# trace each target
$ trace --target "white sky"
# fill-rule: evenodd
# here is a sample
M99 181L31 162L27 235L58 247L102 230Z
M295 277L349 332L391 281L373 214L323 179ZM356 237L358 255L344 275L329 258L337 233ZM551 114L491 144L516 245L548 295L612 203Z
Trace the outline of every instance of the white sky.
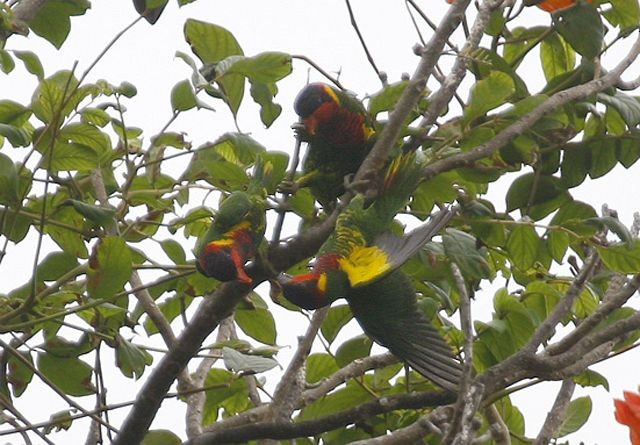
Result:
M155 27L141 21L119 41L88 77L88 82L104 79L115 85L126 80L137 86L138 96L127 102L127 124L143 128L147 138L159 131L171 115L169 96L173 84L190 76L190 68L173 56L176 50L191 53L181 33L185 19L191 17L224 26L234 34L247 55L273 50L306 55L329 71L341 71L341 82L362 97L379 89L379 81L369 65L350 25L344 2L339 0L316 2L289 0L272 1L222 0L215 2L202 0L179 10L172 0ZM93 7L85 16L73 18L71 35L60 51L34 35L28 38L15 36L8 40L7 49L29 49L39 54L48 76L60 69L69 69L75 60L79 62L78 73L82 73L115 34L136 17L132 2L94 0ZM379 67L388 73L390 82L398 80L403 72L413 72L417 59L410 48L418 41L402 1L353 0L353 6L362 31ZM636 389L640 381L637 370L640 353L635 351L593 368L610 378L611 394L601 388L577 389L574 397L590 394L595 409L587 426L569 438L572 443L599 444L628 443L627 429L614 421L612 398L621 396L623 389ZM296 93L307 81L307 65L294 60L294 73L278 84L280 92L275 100L283 106L283 115L266 131L258 121L256 108L248 94L240 112L238 124L271 150L291 151L294 144L290 125L296 120L291 105ZM575 198L588 202L598 210L604 202L618 211L623 222L629 223L637 207L625 191L636 189L638 166L628 171L618 168L604 180L587 183L571 192ZM202 96L217 109L216 113L192 110L180 116L169 130L187 132L194 146L216 139L221 133L234 129L230 114L220 102L215 103ZM558 383L536 386L513 396L513 401L525 414L528 435L535 435L553 401ZM6 292L28 280L33 249L24 245L9 246L7 258L0 265L3 282L0 292ZM278 344L291 347L280 352L278 358L285 366L296 343L295 337L305 331L306 319L276 307L273 312L279 322ZM16 71L0 80L0 99L9 98L27 104L37 82L17 63ZM44 421L53 409L64 409L65 405L54 396L44 396L41 388L18 399L18 405L32 421ZM183 436L183 404L167 401L163 406L151 428L168 428ZM141 384L122 378L118 373L107 377L109 403L130 400ZM485 321L490 319L492 290L478 293L473 309L474 316ZM537 58L529 56L527 85L533 91L543 84ZM51 436L56 443L82 443L87 427L74 427L71 432ZM420 2L433 21L438 22L447 6L444 0L426 0ZM519 24L548 23L548 14L531 7ZM504 183L491 186L489 197L499 209L504 209ZM111 420L117 425L127 412L127 408L111 414ZM88 408L93 405L93 398L79 399ZM322 80L318 73L311 71L311 80ZM354 326L344 338L354 335L358 328ZM425 26L423 34L428 40L429 31ZM277 374L269 373L267 377L272 381ZM107 354L104 360L113 360L113 355ZM137 341L145 342L144 337L133 337ZM0 444L10 438L0 436ZM21 439L10 437L14 443ZM175 162L185 162L186 157Z

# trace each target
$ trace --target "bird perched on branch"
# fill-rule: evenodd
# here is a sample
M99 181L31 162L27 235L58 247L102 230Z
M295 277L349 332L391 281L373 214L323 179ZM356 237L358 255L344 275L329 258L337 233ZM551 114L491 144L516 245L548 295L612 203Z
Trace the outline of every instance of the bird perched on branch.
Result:
M254 166L254 173L246 191L236 191L230 194L221 204L208 231L198 242L195 249L197 258L196 267L199 272L220 281L228 281L237 280L246 284L251 284L252 280L246 273L244 265L256 255L259 246L263 239L266 227L265 213L266 209L266 196L265 185L272 169L272 165L258 157Z
M416 294L408 278L399 268L448 222L452 213L444 210L434 215L429 222L400 238L388 232L394 217L404 206L420 180L420 163L416 162L414 154L407 154L395 159L390 165L384 180L383 191L375 202L367 207L360 195L354 198L338 219L334 233L321 248L311 273L291 277L281 277L280 282L285 298L303 308L314 309L331 304L336 298L345 297L353 314L367 335L413 367L417 371L443 388L455 390L461 377L461 366L447 344L417 306Z
M316 200L323 206L331 206L344 191L345 176L355 173L373 145L374 130L371 119L362 105L354 96L322 83L311 83L301 90L294 102L294 108L301 121L300 138L308 144L306 155L303 162L303 176L296 181L297 187L309 187Z

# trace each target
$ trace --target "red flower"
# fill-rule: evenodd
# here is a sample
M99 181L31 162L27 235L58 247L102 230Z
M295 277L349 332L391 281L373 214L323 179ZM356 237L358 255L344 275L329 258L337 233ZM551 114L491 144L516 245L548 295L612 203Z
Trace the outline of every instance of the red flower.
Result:
M627 391L623 391L624 400L614 399L615 411L615 417L618 422L629 427L630 429L630 436L632 445L640 445L640 394Z

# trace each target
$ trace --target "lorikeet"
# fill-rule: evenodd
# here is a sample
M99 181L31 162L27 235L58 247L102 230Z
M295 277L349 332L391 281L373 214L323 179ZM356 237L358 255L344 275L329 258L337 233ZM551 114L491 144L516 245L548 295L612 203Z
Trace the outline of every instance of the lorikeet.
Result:
M367 335L413 367L417 371L440 386L453 390L457 387L461 374L461 366L446 343L417 307L416 294L408 278L398 268L445 225L452 215L450 211L441 211L428 223L400 238L386 232L396 214L406 202L419 180L419 164L415 163L415 155L409 153L393 161L386 176L383 194L370 207L364 208L361 197L356 197L339 217L335 232L322 247L312 271L306 274L280 280L285 298L304 308L313 309L327 305L339 297L345 297L355 317Z
M220 281L227 281L236 280L250 285L252 279L245 273L244 264L255 255L264 235L266 227L265 210L266 211L264 182L269 173L270 164L264 164L259 157L255 165L253 178L246 191L236 191L230 194L221 204L208 231L199 241L195 249L197 257L196 267L199 272L209 277L213 277Z
M373 145L374 131L371 120L361 103L354 96L321 83L311 83L301 90L295 100L294 107L295 111L300 117L303 128L301 138L309 144L303 163L303 175L297 182L298 187L309 187L316 200L323 206L331 205L344 191L344 176L355 173Z

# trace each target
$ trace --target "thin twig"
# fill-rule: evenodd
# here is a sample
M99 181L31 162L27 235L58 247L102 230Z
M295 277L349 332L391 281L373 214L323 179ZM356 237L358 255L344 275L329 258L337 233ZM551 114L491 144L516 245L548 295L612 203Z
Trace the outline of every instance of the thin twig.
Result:
M381 81L383 86L385 86L387 82L386 75L379 70L369 50L362 34L357 23L350 1L351 0L345 0L350 19L350 22L356 33L363 49L370 64L376 73L377 77Z

